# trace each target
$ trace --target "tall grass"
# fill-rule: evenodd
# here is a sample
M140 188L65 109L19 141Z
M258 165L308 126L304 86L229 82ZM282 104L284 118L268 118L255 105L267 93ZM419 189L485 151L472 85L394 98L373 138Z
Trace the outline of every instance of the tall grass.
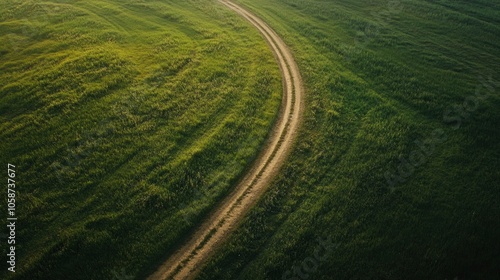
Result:
M500 216L498 182L500 178L499 113L500 75L498 71L500 48L498 3L489 1L351 1L241 0L243 4L269 22L291 47L300 65L308 96L305 126L295 151L278 179L230 240L207 265L198 279L498 279ZM408 171L398 184L389 184L386 173L398 175L402 160L409 160L413 152L421 149L415 141L424 141L432 137L434 131L441 132L440 141L420 164ZM325 261L313 262L319 239L329 238L337 245ZM489 97L477 99L476 90Z
M119 273L141 278L177 246L219 199L228 192L259 150L277 114L282 90L279 69L267 45L253 28L212 1L22 1L6 0L0 2L0 56L0 128L2 161L18 165L19 222L17 251L18 261L16 274L1 273L1 279L111 279Z

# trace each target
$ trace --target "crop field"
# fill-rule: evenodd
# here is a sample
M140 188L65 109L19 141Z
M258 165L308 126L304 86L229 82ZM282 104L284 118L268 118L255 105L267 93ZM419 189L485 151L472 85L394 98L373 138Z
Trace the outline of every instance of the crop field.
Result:
M239 0L276 30L291 48L299 64L307 92L306 119L295 150L276 181L236 232L207 265L197 279L500 279L500 203L500 47L500 3L496 1L434 1L340 0L336 1L294 0Z
M191 1L29 1L0 0L0 128L2 164L13 163L17 169L17 204L16 273L1 269L0 279L124 279L143 278L194 229L200 219L230 190L260 149L278 113L282 91L280 72L272 53L257 31L216 2L203 0ZM2 261L8 252L2 237ZM2 197L2 210L7 208Z

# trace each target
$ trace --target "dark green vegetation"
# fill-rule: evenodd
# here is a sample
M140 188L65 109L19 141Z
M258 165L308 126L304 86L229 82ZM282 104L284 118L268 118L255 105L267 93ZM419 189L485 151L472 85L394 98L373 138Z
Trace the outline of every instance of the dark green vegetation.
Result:
M114 279L118 275L144 277L195 227L202 216L230 189L260 148L277 114L282 90L279 69L269 49L256 30L214 1L25 1L1 0L0 5L0 125L2 164L12 163L17 166L18 204L17 260L16 273L7 273L5 262L0 273L0 279Z
M2 269L0 278L33 279L111 279L120 274L143 277L185 236L215 202L225 195L259 148L276 114L281 89L277 66L262 39L250 25L214 1L0 1L0 125L2 165L9 162L18 166L18 262L15 276ZM285 279L400 279L490 279L499 277L500 195L500 97L500 4L492 1L360 1L246 0L242 2L264 18L289 43L300 65L308 94L306 120L295 152L268 193L202 273L201 279L281 279L286 270ZM320 245L318 238L329 238L336 244L326 260L314 261L314 252ZM425 151L420 153L416 140L426 143ZM415 162L416 167L400 164L401 160Z
M274 184L236 232L200 275L199 279L500 279L500 183L500 3L496 1L434 1L340 0L336 1L292 0L240 0L269 23L292 48L300 65L308 96L305 125L293 155ZM317 238L330 239L336 244L326 260L315 261L315 250L321 246ZM416 140L426 143L423 153ZM415 165L400 164L401 159Z

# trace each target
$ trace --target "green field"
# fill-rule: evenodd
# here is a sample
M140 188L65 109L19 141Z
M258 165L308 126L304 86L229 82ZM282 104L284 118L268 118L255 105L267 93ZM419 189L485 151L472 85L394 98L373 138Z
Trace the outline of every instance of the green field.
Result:
M161 1L105 0L69 1L0 0L0 156L2 165L16 164L17 205L16 274L7 272L5 261L0 279L144 279L193 231L207 212L230 191L260 149L278 113L282 89L280 71L267 44L251 25L215 0ZM199 275L199 279L500 279L500 266L500 62L500 1L410 0L238 0L274 28L293 51L303 77L307 95L304 124L294 151L268 192ZM3 238L1 247L4 261L8 252Z
M0 128L2 165L15 164L17 171L17 258L16 273L7 273L5 262L0 273L0 279L115 279L119 276L145 277L192 230L203 215L228 192L259 150L278 112L282 89L279 69L271 52L256 30L214 1L21 1L1 0L0 8ZM4 262L8 252L3 239L1 248ZM2 198L2 209L8 208Z
M230 240L204 270L198 279L500 279L500 182L500 3L496 1L424 1L340 0L336 1L292 0L239 0L269 23L291 47L299 63L308 95L305 125L296 149L278 179ZM319 240L326 240L334 244L325 250Z

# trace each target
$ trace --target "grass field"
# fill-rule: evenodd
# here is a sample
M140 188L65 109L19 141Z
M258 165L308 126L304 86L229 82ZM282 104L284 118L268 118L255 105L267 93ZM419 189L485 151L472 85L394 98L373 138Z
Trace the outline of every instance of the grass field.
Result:
M251 25L213 0L167 1L98 0L66 1L0 0L0 162L16 164L17 205L16 274L1 270L0 279L142 279L154 270L231 188L259 150L277 114L282 88L278 66L263 39ZM267 193L198 277L203 279L500 279L500 96L500 5L499 1L361 0L238 0L270 24L292 49L304 78L307 95L305 123L293 154ZM8 251L2 243L3 261Z
M16 252L17 258L16 273L0 272L0 279L117 279L144 278L192 230L207 211L228 192L259 150L278 112L282 89L280 73L271 52L256 30L216 2L203 0L183 1L25 1L1 0L0 7L0 126L2 164L13 163L17 169L17 210L18 220ZM3 244L3 261L8 252Z
M381 1L342 0L336 1L294 0L238 0L270 23L292 48L300 65L308 96L305 125L296 149L280 176L242 225L205 268L199 279L500 279L500 203L500 72L500 3L496 1Z

